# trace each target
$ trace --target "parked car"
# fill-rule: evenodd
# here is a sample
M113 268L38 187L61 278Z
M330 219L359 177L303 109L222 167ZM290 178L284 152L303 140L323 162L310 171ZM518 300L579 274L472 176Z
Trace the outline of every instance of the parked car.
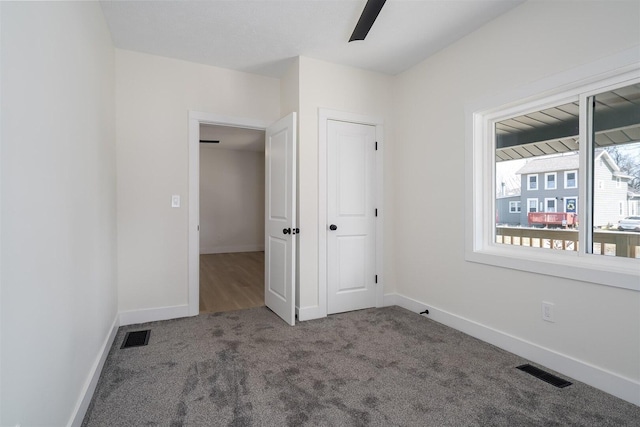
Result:
M618 222L618 230L625 231L623 230L640 231L640 216L629 216Z

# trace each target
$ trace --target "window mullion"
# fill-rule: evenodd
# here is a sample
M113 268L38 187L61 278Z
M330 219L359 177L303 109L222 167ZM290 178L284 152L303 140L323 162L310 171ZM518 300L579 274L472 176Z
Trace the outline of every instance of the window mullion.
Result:
M579 254L589 254L593 253L593 156L593 135L591 131L593 119L593 98L584 95L580 95L579 104L579 151L578 192L579 196L578 199L583 201L578 210L579 224L584 225L579 227Z

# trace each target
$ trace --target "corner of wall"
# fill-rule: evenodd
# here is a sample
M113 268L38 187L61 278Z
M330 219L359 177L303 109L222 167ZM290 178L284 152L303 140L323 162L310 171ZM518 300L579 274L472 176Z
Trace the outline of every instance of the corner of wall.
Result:
M76 427L80 427L84 419L91 402L99 379L103 368L116 336L120 324L117 312L111 326L98 352L90 370L78 400L70 418L69 426Z

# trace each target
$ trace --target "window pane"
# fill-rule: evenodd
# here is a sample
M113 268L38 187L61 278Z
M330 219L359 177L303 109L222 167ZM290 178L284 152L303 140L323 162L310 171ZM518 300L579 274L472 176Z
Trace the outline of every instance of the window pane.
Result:
M513 244L538 247L545 250L577 250L578 234L576 227L578 191L577 184L577 171L579 167L578 140L578 101L495 122L496 171L496 231L495 242L503 244ZM572 172L570 185L563 184L566 172ZM523 207L516 212L512 207L516 202Z
M640 220L632 218L640 207L640 84L635 84L596 95L590 99L590 104L593 108L592 132L593 148L591 167L591 174L593 185L593 218L592 253L623 257L640 258Z

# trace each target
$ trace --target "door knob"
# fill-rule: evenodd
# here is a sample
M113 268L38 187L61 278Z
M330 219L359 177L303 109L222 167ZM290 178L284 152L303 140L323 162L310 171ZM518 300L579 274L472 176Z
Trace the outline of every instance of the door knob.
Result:
M333 224L331 224L329 228L331 228L329 229L333 231L337 230L337 225Z

